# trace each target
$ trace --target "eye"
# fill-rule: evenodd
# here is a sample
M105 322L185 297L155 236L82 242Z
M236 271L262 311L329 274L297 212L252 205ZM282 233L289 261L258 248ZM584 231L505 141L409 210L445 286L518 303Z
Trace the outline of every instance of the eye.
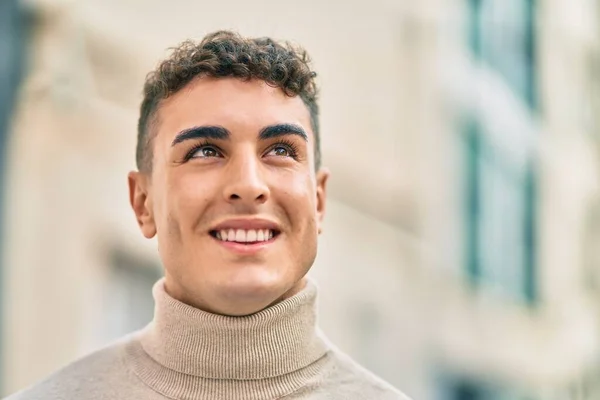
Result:
M279 157L289 157L293 158L296 157L296 152L294 148L290 145L283 143L282 144L278 144L272 147L267 154L268 155Z
M287 157L290 156L290 152L286 147L282 146L276 146L269 152L272 153L274 155L283 157Z
M221 157L221 155L219 151L214 147L209 145L203 145L193 149L190 153L189 158L204 158Z

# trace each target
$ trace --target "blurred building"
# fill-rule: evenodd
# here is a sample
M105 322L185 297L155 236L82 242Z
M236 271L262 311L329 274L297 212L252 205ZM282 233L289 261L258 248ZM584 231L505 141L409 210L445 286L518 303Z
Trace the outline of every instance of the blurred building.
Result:
M25 54L26 28L27 22L25 16L17 1L5 1L0 4L0 54L3 54L0 58L0 260L2 260L4 239L3 220L5 180L7 175L7 168L8 164L6 160L8 135L20 82L23 75L23 69ZM5 287L1 265L0 261L0 288ZM0 361L0 389L2 386L2 366ZM3 307L0 307L0 321L3 321ZM0 360L3 360L2 346L0 345ZM2 329L0 329L0 344L2 342Z
M307 47L320 74L324 163L333 170L327 219L316 264L311 273L320 286L320 322L329 337L355 358L417 400L571 400L600 399L599 273L600 257L600 195L598 181L600 146L600 32L597 0L478 0L376 1L232 2L108 0L39 0L26 3L30 18L27 74L17 104L7 146L3 250L2 254L1 395L18 390L83 354L149 322L154 307L149 289L161 273L154 243L142 240L127 202L126 171L133 169L137 113L144 76L172 45L188 37L200 37L214 29L235 29L247 34L290 39Z

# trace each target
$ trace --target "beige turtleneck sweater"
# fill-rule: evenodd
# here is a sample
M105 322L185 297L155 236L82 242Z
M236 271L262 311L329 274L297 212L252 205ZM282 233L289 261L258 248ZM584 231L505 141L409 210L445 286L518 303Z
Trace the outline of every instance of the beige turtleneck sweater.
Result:
M305 288L294 296L252 315L243 317L229 317L208 313L175 300L164 291L164 280L159 280L152 289L156 304L154 319L146 328L77 361L34 386L11 396L6 400L157 400L162 399L209 400L259 400L276 399L299 400L409 400L398 391L358 365L328 342L316 326L316 286L310 279Z

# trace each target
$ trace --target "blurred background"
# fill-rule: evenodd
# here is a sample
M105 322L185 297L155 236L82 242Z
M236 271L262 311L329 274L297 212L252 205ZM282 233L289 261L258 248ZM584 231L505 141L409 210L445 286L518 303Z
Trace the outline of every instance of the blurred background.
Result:
M291 2L270 0L214 2L203 0L0 0L0 385L0 397L29 385L76 358L148 323L153 313L152 285L162 274L154 243L143 240L127 201L126 173L133 168L137 117L144 77L175 43L219 29L233 29L250 36L270 36L304 45L312 56L321 88L323 162L333 171L326 223L312 277L320 284L319 323L331 339L361 363L417 400L600 400L600 0L307 0Z

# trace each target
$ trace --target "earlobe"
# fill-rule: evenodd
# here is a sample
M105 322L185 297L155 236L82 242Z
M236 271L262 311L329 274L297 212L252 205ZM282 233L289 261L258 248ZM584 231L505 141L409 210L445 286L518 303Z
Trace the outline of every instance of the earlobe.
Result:
M129 196L131 206L135 214L138 224L143 235L147 238L153 238L156 234L156 228L152 208L152 200L149 194L149 189L146 175L139 172L132 171L128 174Z
M321 234L322 232L322 223L324 218L326 207L326 197L327 183L330 175L330 171L325 168L320 168L316 176L316 208L318 220L317 219L318 227L318 233Z

